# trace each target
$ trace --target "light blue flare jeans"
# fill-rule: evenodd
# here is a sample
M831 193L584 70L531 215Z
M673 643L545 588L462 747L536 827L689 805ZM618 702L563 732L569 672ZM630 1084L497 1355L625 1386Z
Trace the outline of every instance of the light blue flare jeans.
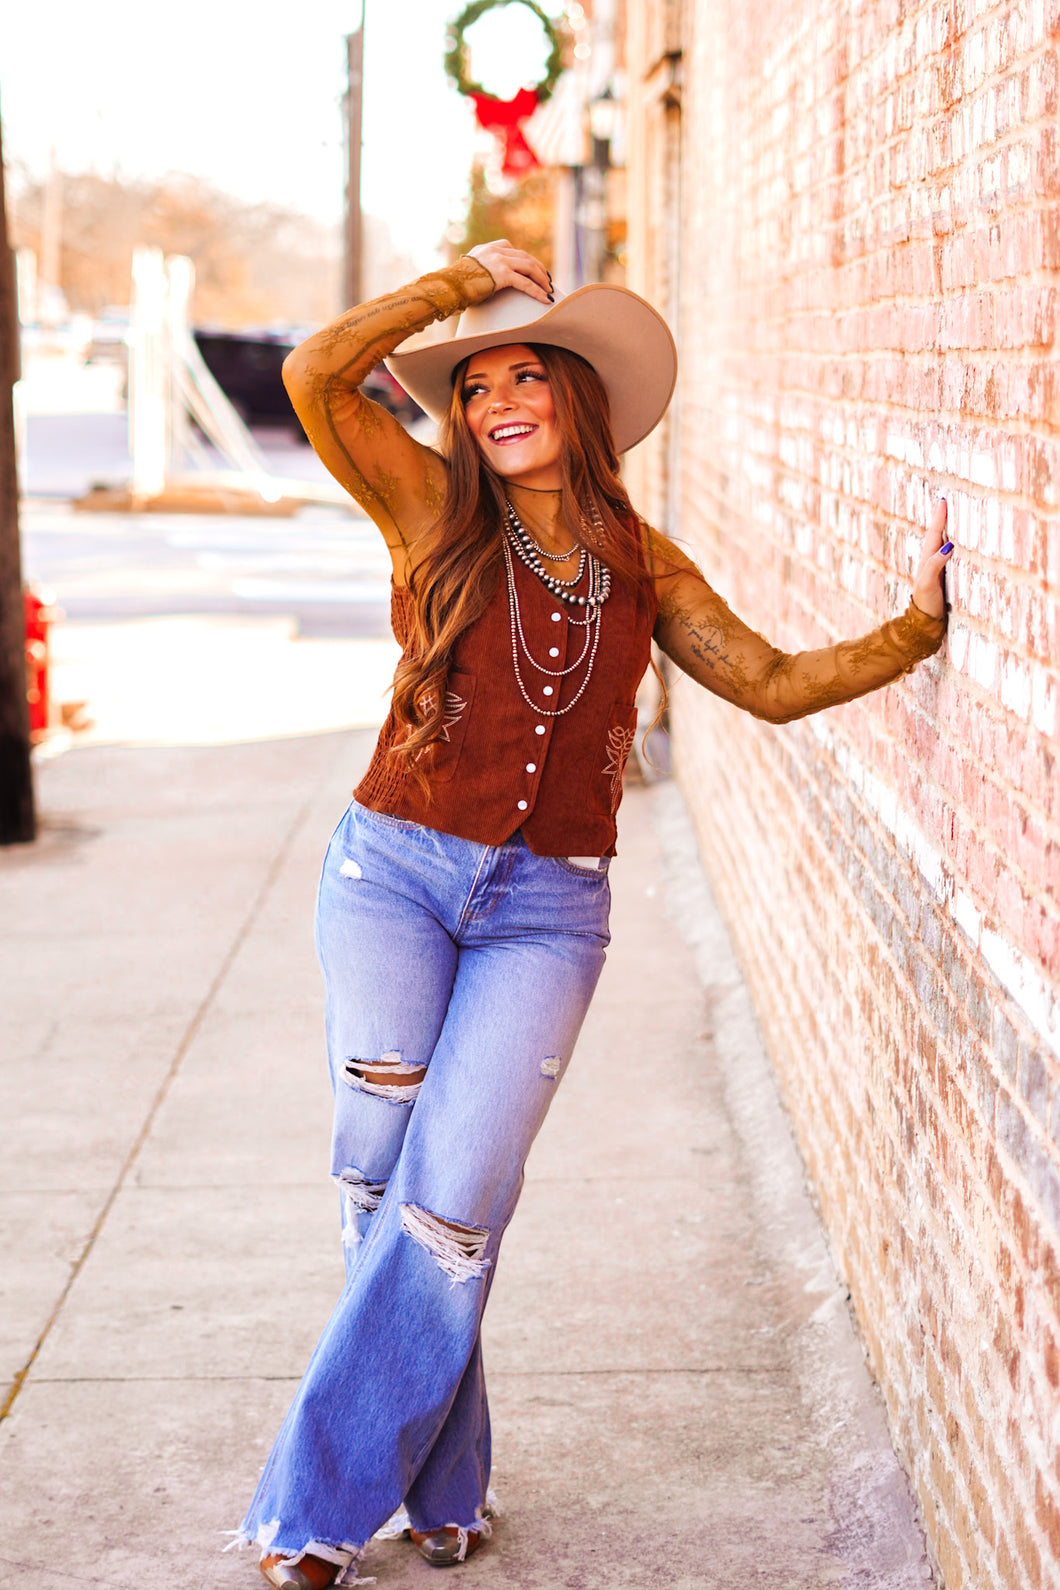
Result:
M609 902L606 859L538 857L519 835L496 847L477 844L353 804L336 829L324 864L317 910L317 948L325 979L327 1040L335 1107L332 1170L342 1195L346 1282L275 1442L240 1535L294 1561L307 1551L349 1569L368 1540L404 1502L415 1529L473 1528L482 1515L490 1469L490 1435L479 1331L503 1233L517 1204L526 1157L565 1069L604 962Z

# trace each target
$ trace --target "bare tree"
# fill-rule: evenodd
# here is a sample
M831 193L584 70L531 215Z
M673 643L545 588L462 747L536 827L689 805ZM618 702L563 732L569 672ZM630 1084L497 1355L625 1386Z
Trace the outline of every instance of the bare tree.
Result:
M72 310L98 314L103 307L128 303L133 248L143 244L158 246L169 254L186 254L195 262L197 283L193 313L198 323L233 329L275 323L316 323L332 317L338 307L341 256L339 232L279 205L243 203L192 176L175 175L158 182L135 181L86 173L61 175L62 237L57 276ZM15 245L41 251L46 184L27 180L20 191L13 229Z

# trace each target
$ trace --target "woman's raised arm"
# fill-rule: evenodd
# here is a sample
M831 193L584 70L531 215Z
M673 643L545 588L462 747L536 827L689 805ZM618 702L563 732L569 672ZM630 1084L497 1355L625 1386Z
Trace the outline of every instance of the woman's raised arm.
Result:
M424 276L395 292L353 308L293 350L282 367L285 385L311 444L331 473L377 523L390 549L399 581L407 576L409 546L436 519L445 489L445 464L435 452L415 441L392 415L358 391L368 374L408 336L491 296L496 284L488 269L476 260L465 256L451 266Z
M655 531L648 532L659 602L655 639L663 651L686 673L713 692L765 720L782 723L858 697L887 684L939 649L946 629L940 576L953 547L942 545L947 514L942 503L925 536L912 600L903 614L859 638L820 649L789 654L778 650L736 617L680 549Z

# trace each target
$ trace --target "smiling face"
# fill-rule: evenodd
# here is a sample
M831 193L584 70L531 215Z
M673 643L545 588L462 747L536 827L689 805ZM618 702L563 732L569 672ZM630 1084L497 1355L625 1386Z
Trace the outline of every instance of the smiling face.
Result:
M548 373L531 348L520 343L489 349L471 356L461 383L461 396L468 427L490 468L507 481L540 489L559 490L561 486L561 442Z

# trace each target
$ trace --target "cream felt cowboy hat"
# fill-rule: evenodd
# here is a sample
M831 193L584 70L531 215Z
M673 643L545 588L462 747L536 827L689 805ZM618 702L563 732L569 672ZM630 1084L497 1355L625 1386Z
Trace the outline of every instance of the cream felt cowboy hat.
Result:
M595 368L608 393L616 452L624 453L651 432L664 414L674 390L677 368L676 347L668 327L656 310L632 291L608 284L590 284L563 296L557 289L554 304L544 304L515 288L502 288L482 304L466 309L457 320L452 337L441 342L421 333L410 338L385 360L392 374L430 416L439 421L449 409L454 368L465 358L484 349L515 343L555 345L577 353Z

